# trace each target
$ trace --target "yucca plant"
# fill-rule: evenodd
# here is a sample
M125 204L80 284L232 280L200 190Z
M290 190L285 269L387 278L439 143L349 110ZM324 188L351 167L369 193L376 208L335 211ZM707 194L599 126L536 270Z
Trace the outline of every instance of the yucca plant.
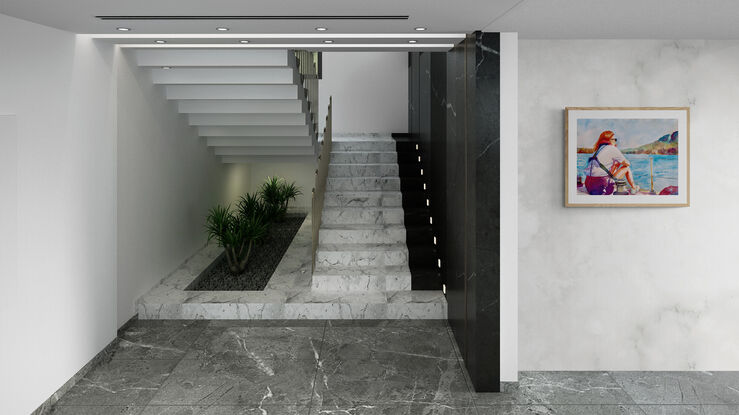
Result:
M268 177L266 181L261 185L260 192L261 197L266 206L266 210L271 220L279 222L284 220L290 200L295 200L297 196L302 194L301 190L294 183L287 183L284 178L276 177Z
M242 209L241 202L237 212L232 211L230 205L225 207L218 205L211 209L206 219L206 225L208 236L208 241L214 239L224 248L229 270L236 275L245 271L254 243L263 237L268 229L268 224L263 214L255 210L251 211Z

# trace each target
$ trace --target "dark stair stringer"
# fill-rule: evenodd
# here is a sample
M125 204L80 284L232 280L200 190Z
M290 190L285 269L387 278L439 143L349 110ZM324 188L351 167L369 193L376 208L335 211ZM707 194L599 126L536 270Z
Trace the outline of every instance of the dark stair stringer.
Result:
M431 210L428 204L431 199L429 177L425 155L428 149L422 148L421 142L406 134L393 134L396 143L404 213L404 219L406 230L406 242L409 252L409 265L411 273L413 290L442 290L442 278L441 271L438 266L439 253L434 241L435 235Z

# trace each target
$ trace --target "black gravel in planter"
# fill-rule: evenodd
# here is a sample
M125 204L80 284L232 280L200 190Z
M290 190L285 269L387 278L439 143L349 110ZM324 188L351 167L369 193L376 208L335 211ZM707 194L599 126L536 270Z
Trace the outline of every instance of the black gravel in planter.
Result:
M277 267L307 215L294 215L288 215L283 222L271 224L268 234L259 243L254 245L245 272L236 276L229 271L225 256L221 256L190 285L186 290L219 291L228 291L263 290Z

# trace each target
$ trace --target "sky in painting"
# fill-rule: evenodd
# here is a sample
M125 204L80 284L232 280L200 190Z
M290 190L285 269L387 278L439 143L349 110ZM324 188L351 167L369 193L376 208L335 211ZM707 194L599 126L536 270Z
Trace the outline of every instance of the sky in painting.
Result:
M624 149L632 148L653 142L666 134L671 134L678 129L678 119L577 119L577 147L593 147L598 138L603 131L609 130L613 131L618 139L618 147Z

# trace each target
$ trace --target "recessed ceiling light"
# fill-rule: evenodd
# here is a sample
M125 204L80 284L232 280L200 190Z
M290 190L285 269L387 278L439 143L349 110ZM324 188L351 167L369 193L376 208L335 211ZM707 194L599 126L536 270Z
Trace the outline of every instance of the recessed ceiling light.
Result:
M172 68L169 66L162 66L161 69L167 70Z
M335 42L332 40L324 40L323 43L330 44Z
M219 31L229 31L229 28L225 27L217 27L216 30Z
M408 43L413 44L417 43L417 40L409 40Z
M158 44L163 44L168 43L164 40L155 40L155 43Z
M327 31L327 28L325 27L316 27L315 30L318 31Z
M117 27L116 30L120 31L124 31L124 32L132 30L130 28L124 27Z
M413 29L416 31L425 31L428 29L425 27L417 27Z
M251 41L247 40L240 40L239 42L243 44L247 44Z

